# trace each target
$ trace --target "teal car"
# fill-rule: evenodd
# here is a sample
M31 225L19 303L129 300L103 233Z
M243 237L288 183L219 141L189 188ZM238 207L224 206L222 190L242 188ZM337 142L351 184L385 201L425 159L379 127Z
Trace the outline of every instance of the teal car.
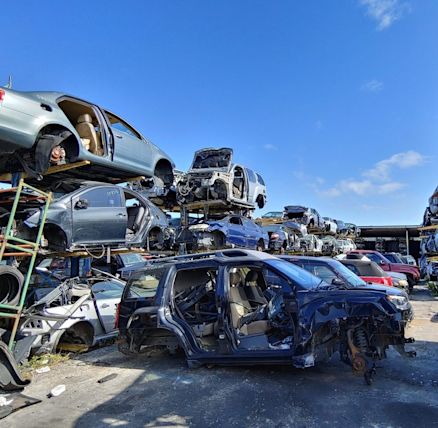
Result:
M123 179L142 176L152 180L154 185L161 184L168 189L173 183L174 162L162 150L146 139L134 128L121 118L109 111L90 102L58 92L22 92L0 87L0 173L25 171L32 177L40 179L51 165L59 165L82 161L91 162L80 167L81 178L94 180ZM56 180L77 174L76 169L66 169L61 173L54 174Z

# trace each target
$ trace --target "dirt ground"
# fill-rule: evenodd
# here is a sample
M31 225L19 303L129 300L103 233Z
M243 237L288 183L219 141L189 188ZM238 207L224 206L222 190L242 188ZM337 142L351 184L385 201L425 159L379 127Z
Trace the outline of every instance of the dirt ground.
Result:
M42 399L41 403L22 409L0 421L0 426L21 427L174 427L198 426L274 427L293 426L301 427L342 426L385 427L438 427L438 298L433 298L424 287L418 287L412 296L416 316L409 329L409 335L415 337L418 342L408 347L417 351L416 359L405 359L390 350L388 359L380 363L372 386L365 385L363 378L354 376L347 366L335 359L311 369L300 370L289 367L253 367L188 369L182 356L171 357L164 353L129 358L119 353L115 346L99 349L77 357L52 368L48 373L34 374L32 383L23 391L26 395ZM58 397L46 398L49 391L58 384L66 385L66 391ZM115 378L103 383L96 382L109 374L117 374Z

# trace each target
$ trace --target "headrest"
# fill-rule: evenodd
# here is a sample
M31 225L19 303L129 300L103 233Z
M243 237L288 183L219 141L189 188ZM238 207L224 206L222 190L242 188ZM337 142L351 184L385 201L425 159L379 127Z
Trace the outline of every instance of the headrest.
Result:
M240 273L236 272L231 272L230 275L230 285L232 286L236 286L239 284L241 284L242 277L241 277Z
M253 270L252 270L247 273L245 280L246 283L251 282L256 282L258 279L258 272Z
M77 123L92 123L92 118L90 114L83 114L78 117Z

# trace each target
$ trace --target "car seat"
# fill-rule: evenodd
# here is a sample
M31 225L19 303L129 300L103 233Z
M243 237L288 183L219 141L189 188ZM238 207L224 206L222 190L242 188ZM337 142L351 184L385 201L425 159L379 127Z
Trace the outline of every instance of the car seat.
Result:
M90 114L83 114L78 117L77 121L76 130L78 133L84 146L88 150L92 153L100 156L103 154L103 150L101 142L100 137L96 131L92 121L92 118Z

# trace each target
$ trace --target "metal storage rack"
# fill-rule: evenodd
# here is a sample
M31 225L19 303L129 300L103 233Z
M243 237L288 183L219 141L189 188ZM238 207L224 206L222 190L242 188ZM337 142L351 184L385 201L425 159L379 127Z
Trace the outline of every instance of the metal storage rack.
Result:
M0 304L0 317L10 318L14 321L8 345L9 349L13 350L15 342L15 338L20 318L24 304L36 258L40 248L40 243L46 218L48 208L52 199L52 194L40 190L25 183L23 179L20 179L17 186L0 190L0 195L4 198L2 202L8 204L12 201L12 207L9 219L4 233L0 237L0 262L6 258L17 257L30 257L21 291L18 305ZM14 226L17 209L19 205L29 202L41 201L41 214L35 240L34 242L19 238L14 235Z

